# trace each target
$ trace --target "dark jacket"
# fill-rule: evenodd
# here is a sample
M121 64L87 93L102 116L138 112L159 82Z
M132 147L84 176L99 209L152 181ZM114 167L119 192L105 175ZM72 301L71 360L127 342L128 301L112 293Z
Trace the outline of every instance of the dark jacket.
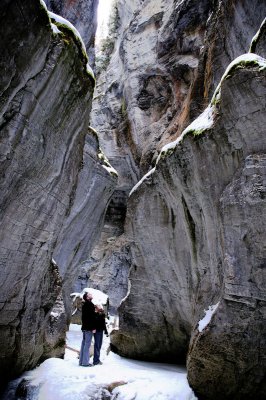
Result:
M104 312L95 312L96 332L97 331L104 331L105 334L109 334L108 333L106 326L105 320L105 316Z
M90 301L86 300L82 307L82 325L81 330L91 331L95 329L96 329L95 312L94 304Z

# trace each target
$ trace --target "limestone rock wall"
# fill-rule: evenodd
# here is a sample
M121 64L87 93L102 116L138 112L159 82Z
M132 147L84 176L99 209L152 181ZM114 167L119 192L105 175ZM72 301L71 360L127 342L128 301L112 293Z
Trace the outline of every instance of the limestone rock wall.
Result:
M173 25L171 31L166 28L176 19L181 19L185 9L182 5L179 10L178 1L154 1L147 0L143 1L117 1L118 17L116 38L113 51L107 70L99 72L93 103L91 117L91 125L99 131L100 145L119 174L118 183L107 212L110 217L106 222L101 239L87 264L83 266L80 283L87 277L89 286L95 286L102 290L109 285L110 303L116 308L128 289L126 278L129 270L128 253L124 246L123 227L128 195L131 189L154 161L162 144L173 139L188 120L188 106L192 85L196 78L200 54L200 49L203 44L206 23L211 9L211 3L205 0L200 7L196 1L190 1L190 7L179 34L185 37L184 44L172 49L172 53L165 57L162 52L169 44L177 28ZM113 284L114 280L119 286L119 296ZM106 280L99 279L103 274ZM120 271L117 276L117 265Z
M129 294L119 307L120 330L113 333L112 345L120 354L132 357L179 362L184 358L189 348L187 363L189 382L200 399L238 399L255 398L262 399L265 394L265 299L265 217L265 128L266 60L249 54L230 68L210 106L205 112L172 147L164 149L153 173L149 174L130 196L125 235L129 238L132 257ZM211 322L200 333L198 323L204 316L204 310L214 304L219 304Z
M179 20L184 12L184 6L178 6L179 2L162 0L154 1L118 1L119 25L114 51L106 71L101 73L98 80L92 112L92 125L97 127L101 135L101 146L111 159L119 155L123 157L134 182L149 168L154 155L169 136L176 135L177 126L172 127L179 115L181 126L186 118L184 104L189 95L190 88L194 80L198 65L201 47L203 43L206 22L211 8L211 2L203 1L200 7L196 1L190 1L190 8L187 12L186 18L179 33L180 37L184 37L184 45L178 45L171 51L175 54L169 54L169 41L174 41L176 27L172 26L167 30L173 20ZM190 31L192 39L186 38L186 31ZM198 18L191 18L195 13ZM164 57L163 51L168 55Z
M121 176L125 177L127 170L131 175L133 182L149 169L164 144L176 138L181 132L207 105L227 65L234 59L248 50L251 41L262 21L266 7L261 1L235 0L218 1L204 0L200 2L193 0L178 1L150 0L118 1L118 30L114 50L107 69L99 74L93 103L91 124L99 129L101 146L111 160L119 156L125 159Z
M228 64L236 57L248 51L251 40L261 23L265 10L264 2L256 0L251 3L247 0L203 1L187 0L183 1L145 0L117 1L118 6L117 37L114 44L114 50L106 70L99 73L93 102L91 124L100 132L100 144L119 173L118 185L111 201L113 214L119 216L126 210L128 194L136 182L153 166L162 146L178 137L185 127L204 110L211 98L215 88ZM113 249L112 239L119 237L123 232L120 219L119 225L106 222L103 235L91 260L84 267L80 282L87 276L91 285L101 286L102 280L96 277L102 275L102 268L109 270L109 265L114 271L118 263L123 269L123 275L127 274L128 269L127 262L121 264L121 257L127 259L122 243L118 258L116 258L118 243L124 239L117 239ZM128 286L123 284L125 294ZM109 292L111 300L113 294Z
M189 383L201 399L232 399L263 398L265 393L265 306L264 263L265 255L264 220L265 96L265 59L262 64L239 62L222 82L221 93L214 98L212 107L204 113L208 130L202 124L202 118L196 123L201 127L187 135L174 150L165 150L155 169L129 197L123 242L130 248L128 294L119 307L120 330L112 334L112 348L121 355L142 359L178 362L187 360ZM138 176L155 164L156 156L164 144L177 137L193 118L199 115L211 100L214 92L228 64L249 49L251 40L260 26L265 14L265 2L236 1L198 2L189 1L169 3L144 1L121 5L121 34L106 72L101 74L97 97L94 101L92 122L102 133L102 147L115 158L117 154L130 153ZM219 304L210 324L200 333L198 323L204 316L204 310L215 304ZM251 50L264 57L265 46L265 24L254 41ZM95 277L103 265L103 261L99 268L90 272Z
M84 163L90 167L86 182L87 188L97 183L97 190L91 193L89 214L93 212L93 204L96 211L92 228L99 227L114 180L97 156L100 151L88 130L91 102L95 81L87 67L87 58L76 35L64 25L51 24L43 2L37 0L27 1L2 0L0 6L0 37L1 59L0 100L0 127L1 131L0 150L1 171L0 176L0 244L1 282L0 305L0 364L1 384L5 383L7 379L35 366L38 361L50 355L62 356L64 352L64 329L66 321L60 317L62 311L62 288L64 275L52 258L60 232L65 229L64 221L70 216L72 207L75 202L80 173L84 173ZM60 326L57 337L51 337L55 322ZM85 141L85 155L83 155ZM88 223L86 228L89 233Z
M75 290L75 282L78 277L81 263L88 259L93 247L100 235L104 224L105 210L113 192L117 179L117 174L107 165L101 163L98 156L101 155L97 135L90 129L85 138L85 143L83 156L82 167L79 173L75 194L69 215L65 219L64 224L60 232L55 249L53 253L54 258L59 267L61 276L63 281L63 293L68 320L70 317L70 308L71 304L69 295Z
M214 6L213 11L207 25L207 30L205 40L205 48L202 55L202 68L200 68L199 82L203 90L202 95L209 100L212 96L213 92L225 70L230 62L240 55L248 51L252 39L258 30L265 16L265 2L255 0L251 2L248 0L228 0L224 1L213 2ZM194 98L193 107L196 107L195 102L199 100L194 91L193 98ZM202 83L201 74L203 78L205 83ZM264 55L261 52L257 54Z

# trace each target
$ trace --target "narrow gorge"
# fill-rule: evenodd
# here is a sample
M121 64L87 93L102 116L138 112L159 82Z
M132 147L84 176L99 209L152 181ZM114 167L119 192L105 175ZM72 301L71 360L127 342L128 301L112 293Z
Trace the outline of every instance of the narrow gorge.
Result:
M1 31L0 127L1 185L0 210L1 216L0 239L1 278L0 323L0 372L4 387L8 381L50 357L64 357L65 334L71 319L70 293L90 286L107 293L110 301L110 312L119 316L119 328L111 333L111 350L124 357L142 360L186 365L189 384L199 400L263 400L266 394L266 220L266 58L266 2L258 0L113 0L108 33L95 53L98 0L16 0L2 0L0 5Z

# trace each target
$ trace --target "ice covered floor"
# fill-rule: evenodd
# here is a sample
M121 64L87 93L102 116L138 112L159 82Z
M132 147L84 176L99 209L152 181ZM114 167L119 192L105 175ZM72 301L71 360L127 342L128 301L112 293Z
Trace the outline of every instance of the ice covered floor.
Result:
M64 360L54 358L47 360L34 370L27 372L24 376L30 379L31 383L39 387L38 396L33 400L94 400L98 399L105 400L189 400L196 399L192 391L187 382L185 369L174 365L144 362L126 359L119 356L111 352L108 354L109 339L104 336L104 342L100 357L104 364L91 367L79 367L78 362L77 353L67 349ZM67 337L67 345L72 348L79 350L81 339L81 333L80 326L71 324Z

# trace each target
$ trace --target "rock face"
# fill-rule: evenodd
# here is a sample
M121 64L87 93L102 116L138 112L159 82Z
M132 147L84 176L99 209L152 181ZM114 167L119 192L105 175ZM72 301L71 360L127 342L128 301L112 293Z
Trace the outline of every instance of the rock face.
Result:
M209 326L200 335L196 332L192 339L188 360L189 381L200 397L212 399L214 395L218 399L230 398L239 399L256 398L260 399L264 398L266 391L265 373L266 369L265 355L266 343L266 303L265 238L265 225L266 161L264 133L265 127L266 62L264 59L264 70L259 72L252 68L239 70L222 85L221 110L221 119L223 119L223 132L227 133L228 146L222 146L221 151L226 152L229 146L233 161L236 154L241 154L240 161L233 170L228 184L221 187L218 209L221 224L219 242L223 275L223 284L220 304ZM203 383L209 381L205 388Z
M111 239L115 242L110 244L107 234L106 236L107 230L103 229L101 239L93 250L91 259L83 263L81 273L78 280L78 285L76 290L79 291L88 285L109 294L109 312L114 315L117 315L117 311L122 299L126 296L128 288L128 277L131 264L131 258L130 247L122 234L118 239L114 237Z
M265 160L265 62L243 62L239 60L224 80L211 105L197 122L196 128L186 134L178 146L166 148L156 166L129 198L124 234L116 242L116 246L121 241L128 250L127 266L130 266L128 295L119 308L120 330L112 335L112 348L123 356L160 361L178 362L187 360L189 382L200 399L232 399L263 398L266 390L264 381L265 369L265 284L264 280L265 240L264 226L265 202ZM143 1L119 2L120 31L109 66L100 76L92 113L92 125L101 132L101 145L112 160L124 158L123 169L118 169L121 175L131 176L131 183L155 165L156 157L163 145L178 137L184 129L207 106L228 64L249 49L251 40L257 31L265 14L265 3L258 1L197 2L190 0L181 2ZM89 272L94 282L100 282L105 271L112 271L119 257L123 259L124 252L109 249L106 256ZM208 306L219 304L209 324L201 333L197 326ZM265 57L265 31L262 27L251 51ZM129 192L129 182L125 192Z
M90 129L90 134L86 135L83 158L82 167L79 173L75 195L70 213L66 219L59 235L53 256L60 269L60 273L63 281L63 292L68 318L70 315L70 307L69 294L75 289L74 283L78 275L78 269L81 263L88 258L93 246L99 237L104 223L105 208L109 201L113 191L117 178L116 172L103 162L103 165L99 161L100 151L97 135ZM108 173L108 168L112 173Z
M97 9L99 0L82 0L84 1L76 0L45 0L48 9L57 14L65 18L71 22L75 26L79 32L85 44L90 64L93 68L95 61L95 34L97 26Z
M189 381L196 394L203 399L230 399L263 398L266 389L264 377L266 369L265 358L266 317L265 306L265 206L265 131L266 60L250 55L238 61L230 68L210 106L199 119L186 130L181 139L170 147L164 149L155 169L132 194L129 200L126 234L131 240L132 264L130 274L130 292L120 308L120 330L113 334L112 343L122 355L139 358L175 361L181 360L186 353L190 342L187 365ZM204 317L204 309L220 302L210 324L201 332L198 331L198 322Z
M100 134L100 144L106 154L119 173L118 185L111 201L114 206L111 211L115 215L121 216L128 206L127 202L128 194L136 182L153 166L162 146L178 137L182 131L207 105L226 67L233 59L247 51L251 40L261 23L262 17L265 13L265 5L259 0L251 2L246 0L222 1L203 1L187 0L183 1L147 0L122 1L118 0L117 38L114 43L114 50L107 69L99 73L92 109L91 124ZM106 271L116 270L118 263L123 276L128 275L128 252L124 250L124 237L118 238L124 230L120 220L119 225L106 223L102 237L96 248L92 259L84 266L79 285L94 286L102 290L102 275L109 276L109 291L110 301L116 297L115 304L119 302L116 291L111 291L113 274ZM119 281L119 286L123 288L123 293L127 292L127 284L123 281ZM121 250L117 250L121 240ZM116 242L113 248L112 239Z
M181 18L183 8L177 13L177 1L138 1L118 1L119 20L118 37L107 71L99 75L92 112L92 126L97 126L101 135L101 145L110 159L123 155L124 163L124 172L121 176L131 175L131 180L136 181L142 173L147 171L154 156L163 143L177 131L176 126L173 130L173 124L177 116L185 112L182 107L189 95L190 87L194 80L199 60L200 52L204 37L204 30L211 6L208 1L203 1L201 7L190 1L192 3L182 30L184 37L186 29L190 31L193 38L193 44L189 48L188 43L173 49L174 54L169 54L169 43L173 36L173 29L166 30L172 22ZM197 13L197 20L188 17L193 13ZM163 49L168 54L164 57ZM186 117L182 117L183 124Z
M133 182L149 169L164 144L176 138L194 117L199 115L208 103L227 65L234 59L248 50L252 38L258 30L265 12L265 6L261 1L233 0L220 2L188 0L182 1L148 0L118 1L118 30L113 53L108 68L99 75L93 104L91 122L93 126L99 128L101 145L111 161L119 156L124 159L121 176L130 175Z
M188 50L188 43L175 49L169 57L158 56L159 47L162 54L174 31L167 31L167 26L176 18L182 18L183 9L176 15L176 1L118 1L118 31L113 53L106 71L99 73L91 116L91 123L99 132L101 146L112 164L119 172L119 180L107 213L110 219L106 221L101 240L92 254L92 259L84 266L80 281L81 285L94 286L104 291L107 286L111 306L116 308L128 290L127 279L130 262L128 246L124 244L123 228L128 195L131 189L148 169L162 145L177 135L177 124L184 125L188 117L187 108L184 104L189 101L191 88L196 76L204 34L204 28L211 8L209 2L204 1L200 8L196 2L191 2L191 8L183 27L184 33L187 28L193 38L193 43ZM189 15L193 15L197 11L198 19L190 20Z
M7 379L35 366L38 361L50 355L62 356L64 351L64 329L65 323L62 306L62 278L67 274L51 259L60 233L65 231L65 220L73 214L72 206L77 204L77 189L81 174L85 175L84 164L92 168L87 175L86 200L88 204L88 187L97 181L97 190L91 193L89 213L96 212L92 227L100 225L114 179L101 164L98 157L100 151L95 142L95 137L88 133L89 115L95 79L87 69L87 58L75 33L63 24L51 24L43 4L38 1L20 1L2 0L0 6L1 25L0 30L1 64L0 97L0 127L1 131L0 152L1 171L0 180L0 211L1 219L0 236L1 284L0 305L0 364L1 384L6 383ZM55 324L60 327L57 336L53 337ZM50 313L55 305L54 314ZM83 152L85 143L85 157Z

